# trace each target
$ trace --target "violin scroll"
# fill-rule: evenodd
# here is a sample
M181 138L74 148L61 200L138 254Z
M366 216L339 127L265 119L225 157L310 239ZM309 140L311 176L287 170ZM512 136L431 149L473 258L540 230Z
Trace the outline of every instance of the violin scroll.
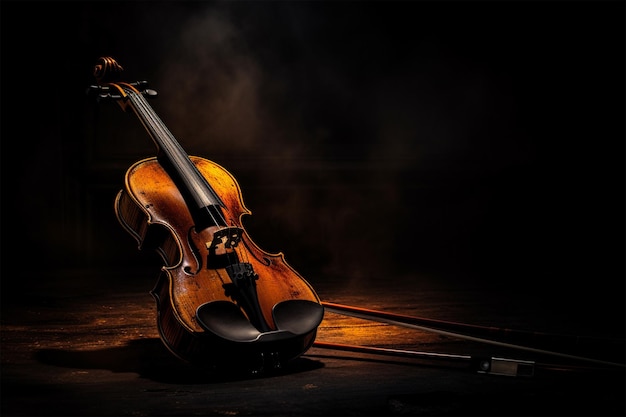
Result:
M93 75L96 80L97 84L89 87L87 91L88 95L96 96L98 100L107 99L111 99L117 101L126 97L126 94L122 86L128 87L149 98L156 97L158 93L154 90L149 88L147 81L139 81L131 83L124 82L124 83L119 82L121 75L124 70L122 66L114 59L110 57L102 57L97 60L93 70Z
M110 57L102 57L97 60L94 70L93 74L98 84L100 84L118 81L121 79L121 75L124 70L123 68L117 61Z

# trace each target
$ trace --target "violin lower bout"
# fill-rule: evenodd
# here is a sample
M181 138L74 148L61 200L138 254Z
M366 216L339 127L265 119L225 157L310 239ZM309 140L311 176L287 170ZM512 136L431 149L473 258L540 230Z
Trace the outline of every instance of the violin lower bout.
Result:
M151 291L157 305L157 327L162 341L166 348L175 356L184 361L219 371L232 370L255 373L260 373L279 369L308 350L314 343L317 333L317 327L307 333L286 339L282 339L265 343L241 342L235 342L215 335L210 332L190 332L177 318L170 297L170 279L166 271L162 271L155 286Z

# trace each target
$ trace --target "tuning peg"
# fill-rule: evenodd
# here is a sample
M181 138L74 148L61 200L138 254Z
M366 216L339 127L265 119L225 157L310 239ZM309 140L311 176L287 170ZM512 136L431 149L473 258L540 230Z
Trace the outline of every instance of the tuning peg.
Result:
M157 91L152 89L145 89L144 91L143 89L143 94L150 98L155 97L158 95Z

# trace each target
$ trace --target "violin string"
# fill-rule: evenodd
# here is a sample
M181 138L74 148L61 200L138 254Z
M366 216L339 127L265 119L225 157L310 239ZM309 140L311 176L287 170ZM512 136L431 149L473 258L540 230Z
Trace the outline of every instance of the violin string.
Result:
M208 190L221 204L221 200L212 189L204 177L190 159L185 151L150 105L142 94L138 94L141 103L146 110L147 115L152 119L154 124L158 126L162 132L161 134L168 138L167 144L175 148L175 153L170 150L170 154L175 154L180 157L178 160L181 166L186 165L196 179L200 181L202 186L204 185L203 189ZM241 259L245 262L249 262L249 254L236 245L234 249L238 259ZM219 230L223 229L221 222L217 220L209 208L203 207ZM217 214L227 229L229 223L218 206Z
M142 118L148 125L156 140L159 138L158 143L174 161L179 167L187 167L186 171L192 174L196 180L195 189L201 188L196 181L200 178L203 178L203 183L208 190L215 196L217 196L192 162L185 151L149 104L142 94L131 90L129 94L131 98L131 102L136 110L141 113ZM219 230L223 229L220 222L208 208L203 207ZM241 260L241 254L243 254L244 261L248 261L248 254L241 250L235 247L235 251ZM217 212L224 225L228 226L228 222L224 217L222 212L218 208ZM192 185L187 181L188 175L180 175L190 188Z
M208 190L212 195L216 195L199 172L197 168L172 134L142 95L131 91L131 101L142 114L145 120L149 122L155 136L161 140L157 141L169 157L173 159L174 165L182 168L187 173L181 173L181 179L185 182L188 187L200 192ZM211 211L203 207L216 225L221 228L220 223ZM226 220L218 209L217 211L221 220L226 224ZM199 184L199 178L203 179L203 184ZM204 184L204 187L199 186Z

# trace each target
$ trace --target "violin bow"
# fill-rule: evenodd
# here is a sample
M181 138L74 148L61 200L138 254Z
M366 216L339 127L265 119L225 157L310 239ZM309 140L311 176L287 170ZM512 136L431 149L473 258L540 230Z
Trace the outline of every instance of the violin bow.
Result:
M548 339L552 342L574 341L578 343L601 340L597 338L564 335L482 326L411 316L328 302L321 302L327 311L348 316L434 333L445 336L535 353L543 355L554 356L581 362L587 362L605 366L626 369L626 365L622 363L607 361L502 341L484 337L482 335L490 335L499 334L518 339L526 338L541 339ZM313 346L318 348L416 358L468 362L473 369L480 373L514 376L534 376L535 361L509 359L497 357L475 357L477 356L437 353L343 344L316 341ZM623 344L624 340L614 339L601 339ZM460 331L470 331L481 336L462 333Z

